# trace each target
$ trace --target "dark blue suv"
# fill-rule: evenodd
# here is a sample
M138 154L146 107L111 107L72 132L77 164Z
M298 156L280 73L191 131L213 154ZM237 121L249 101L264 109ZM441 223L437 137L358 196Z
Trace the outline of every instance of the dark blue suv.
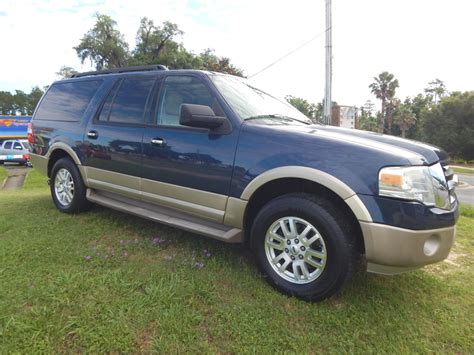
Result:
M85 73L52 84L38 105L29 130L29 140L32 145L31 160L37 169L50 177L52 199L60 211L70 213L84 211L94 203L231 243L247 243L254 253L258 264L270 283L281 291L309 300L322 300L340 289L358 267L361 256L365 256L368 271L392 275L445 259L453 243L458 212L453 175L447 164L447 154L438 148L417 142L379 134L312 124L309 119L288 104L250 85L243 79L218 73L190 70L170 70L158 65Z

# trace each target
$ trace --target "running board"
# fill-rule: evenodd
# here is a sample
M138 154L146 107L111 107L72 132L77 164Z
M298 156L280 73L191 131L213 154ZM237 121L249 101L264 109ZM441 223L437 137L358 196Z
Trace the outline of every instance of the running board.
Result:
M239 243L243 241L241 229L231 227L184 213L179 211L131 199L111 193L87 189L86 197L91 202L123 212L131 214L180 229L209 237L229 243Z

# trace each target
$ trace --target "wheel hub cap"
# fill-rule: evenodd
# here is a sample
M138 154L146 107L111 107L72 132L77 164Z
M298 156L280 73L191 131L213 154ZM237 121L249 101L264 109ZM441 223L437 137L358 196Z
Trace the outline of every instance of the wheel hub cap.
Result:
M265 239L265 252L269 263L279 276L290 282L298 284L305 284L316 280L322 273L326 265L327 255L326 245L322 236L316 228L309 222L301 218L288 216L279 219L272 224L267 231Z
M54 182L54 191L57 199L60 204L65 207L70 205L73 199L74 195L74 182L71 174L67 169L61 168L56 174Z

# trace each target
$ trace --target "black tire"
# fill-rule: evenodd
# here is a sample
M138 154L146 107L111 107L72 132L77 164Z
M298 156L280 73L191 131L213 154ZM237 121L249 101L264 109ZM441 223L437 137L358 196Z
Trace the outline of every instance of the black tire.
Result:
M341 289L346 282L350 279L357 267L360 255L357 250L355 236L351 230L351 226L344 214L339 211L336 205L325 198L303 193L293 193L276 198L265 205L260 211L255 219L251 229L251 247L261 271L272 286L285 293L309 301L321 301L331 296ZM269 229L274 223L287 216L292 216L310 223L322 237L327 258L321 270L314 268L315 279L308 277L303 284L287 279L273 268L267 255L266 242L266 234ZM292 260L284 272L300 276L298 270L302 273L302 268L298 269L296 273L292 271ZM298 263L298 257L302 258L301 263L307 256L291 255L291 248L284 258L292 257ZM289 242L285 239L285 251L288 250L286 243L299 242L294 239ZM299 244L291 244L297 246L292 251L300 253L305 252L297 250ZM313 266L306 264L306 271ZM317 242L322 251L321 242ZM282 229L277 233L283 233Z
M53 201L58 210L65 213L78 213L90 209L91 203L86 198L86 186L85 186L80 173L77 167L71 159L67 158L62 158L57 161L52 168L50 176L51 178L50 188ZM55 182L58 172L63 169L66 170L72 178L74 188L73 190L72 199L69 203L65 204L59 200L55 190Z

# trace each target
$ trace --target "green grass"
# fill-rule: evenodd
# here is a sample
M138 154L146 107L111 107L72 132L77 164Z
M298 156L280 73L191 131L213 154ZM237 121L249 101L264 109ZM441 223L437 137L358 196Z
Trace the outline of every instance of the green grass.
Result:
M239 246L225 244L99 207L87 213L73 216L59 213L52 204L44 178L32 170L22 190L0 192L0 353L105 352L215 352L228 353L315 352L400 353L427 352L474 353L474 286L474 218L460 217L456 245L448 260L418 271L394 277L378 276L362 272L336 297L318 304L307 303L281 294L269 287L258 273L248 251ZM158 236L166 242L158 245L151 240ZM205 256L204 249L211 251L211 257ZM202 262L205 266L199 270L195 265Z
M474 174L474 170L471 168L472 169L460 167L451 167L451 168L455 173L470 174Z
M2 166L0 166L0 190L1 188L2 187L5 180L8 174L6 169Z
M471 218L474 218L474 206L472 206L465 204L461 204L460 213L463 216Z

